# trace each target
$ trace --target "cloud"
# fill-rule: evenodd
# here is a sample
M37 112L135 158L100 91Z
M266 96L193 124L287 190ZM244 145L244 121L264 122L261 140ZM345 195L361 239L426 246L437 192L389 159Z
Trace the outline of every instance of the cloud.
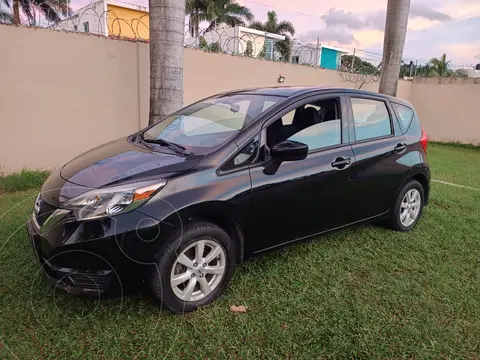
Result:
M328 12L321 17L324 21L327 27L333 26L337 26L341 25L353 30L358 30L362 29L366 27L365 23L350 12L346 12L343 10L337 10L334 8L330 8Z
M371 27L379 30L384 31L385 27L386 19L386 12L380 11L382 12L377 12L376 14L368 16L365 21L366 24Z
M423 5L412 4L411 6L409 15L410 19L417 18L421 18L432 21L437 21L444 22L448 21L452 19L450 15L441 12L436 10L431 9ZM367 16L363 23L375 29L384 31L386 19L386 11L380 11L372 15Z
M476 59L480 61L480 53L476 55L475 58Z
M418 60L420 64L426 62L433 57L438 57L445 53L447 54L447 59L452 61L453 65L470 65L478 63L480 59L474 57L480 54L480 40L478 37L478 31L480 24L480 16L465 19L438 23L427 29L415 30L408 30L403 57L404 60ZM364 49L374 52L381 52L383 48L383 42L379 41L378 43L369 45ZM363 39L355 33L356 38L360 41Z
M303 42L309 43L316 42L318 37L321 42L330 41L335 42L346 45L351 44L356 41L355 37L350 33L337 29L332 28L327 26L326 28L315 30L310 31L302 35L298 38Z
M430 20L436 21L440 21L442 22L451 20L451 16L442 12L432 9L420 4L412 4L410 8L410 17L414 18L415 17L419 17Z

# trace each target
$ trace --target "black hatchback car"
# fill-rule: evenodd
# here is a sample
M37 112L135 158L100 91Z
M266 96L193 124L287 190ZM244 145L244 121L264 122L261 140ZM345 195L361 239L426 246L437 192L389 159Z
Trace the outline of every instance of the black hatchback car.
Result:
M192 311L215 300L226 288L236 264L251 256L327 232L366 222L379 221L398 231L409 231L416 225L429 198L430 173L426 157L427 138L411 105L399 99L359 90L327 88L281 87L234 91L213 96L181 109L160 122L129 136L105 144L75 158L51 174L36 201L33 215L27 226L32 244L50 282L71 293L97 296L121 290L126 286L148 282L154 297L174 312Z

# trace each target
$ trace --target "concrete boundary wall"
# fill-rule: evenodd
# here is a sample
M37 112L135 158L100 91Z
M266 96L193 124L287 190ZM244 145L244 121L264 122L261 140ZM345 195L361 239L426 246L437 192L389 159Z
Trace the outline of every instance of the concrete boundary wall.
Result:
M0 42L2 46L0 65L2 72L0 91L0 172L18 171L23 168L36 169L53 169L79 154L95 146L126 135L146 126L148 121L149 99L149 52L147 43L118 40L84 34L0 25ZM207 53L186 48L184 72L185 104L222 91L241 88L279 85L277 79L280 74L285 77L285 85L308 85L358 88L362 83L343 82L338 72L291 64L273 62L228 55ZM480 99L480 86L476 84L420 84L400 81L398 96L411 101L417 106L422 120L433 139L480 143L480 133L473 99ZM443 114L432 102L439 103L439 95L443 104L451 104L456 110ZM363 84L362 89L377 91L377 83ZM450 118L456 113L455 126L465 130L453 132ZM460 109L454 104L463 104Z
M416 78L411 86L410 101L414 106L425 129L429 136L432 140L450 142L459 142L477 145L480 145L480 78L469 78L465 79L457 78Z

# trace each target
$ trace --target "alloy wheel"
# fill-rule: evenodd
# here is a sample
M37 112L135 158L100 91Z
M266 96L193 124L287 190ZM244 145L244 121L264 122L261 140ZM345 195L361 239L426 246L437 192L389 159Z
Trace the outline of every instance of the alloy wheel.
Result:
M216 242L210 239L199 239L183 250L177 258L171 270L170 281L171 287L175 295L183 301L197 301L201 300L207 296L218 287L224 277L226 266L226 253L222 246Z
M419 214L421 206L421 197L419 191L416 189L410 189L405 195L402 200L401 204L400 215L400 221L402 225L406 227L410 227L416 220Z

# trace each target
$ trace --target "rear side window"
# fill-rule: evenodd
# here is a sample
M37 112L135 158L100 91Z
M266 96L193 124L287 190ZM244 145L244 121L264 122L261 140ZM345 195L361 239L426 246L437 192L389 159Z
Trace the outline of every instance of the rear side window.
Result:
M355 136L357 141L376 138L391 135L392 133L390 118L385 102L376 100L357 98L351 98L352 109L353 113L355 130Z
M401 129L403 134L407 131L410 126L411 123L414 116L414 111L410 108L406 106L394 103L392 103L392 105L399 121Z

